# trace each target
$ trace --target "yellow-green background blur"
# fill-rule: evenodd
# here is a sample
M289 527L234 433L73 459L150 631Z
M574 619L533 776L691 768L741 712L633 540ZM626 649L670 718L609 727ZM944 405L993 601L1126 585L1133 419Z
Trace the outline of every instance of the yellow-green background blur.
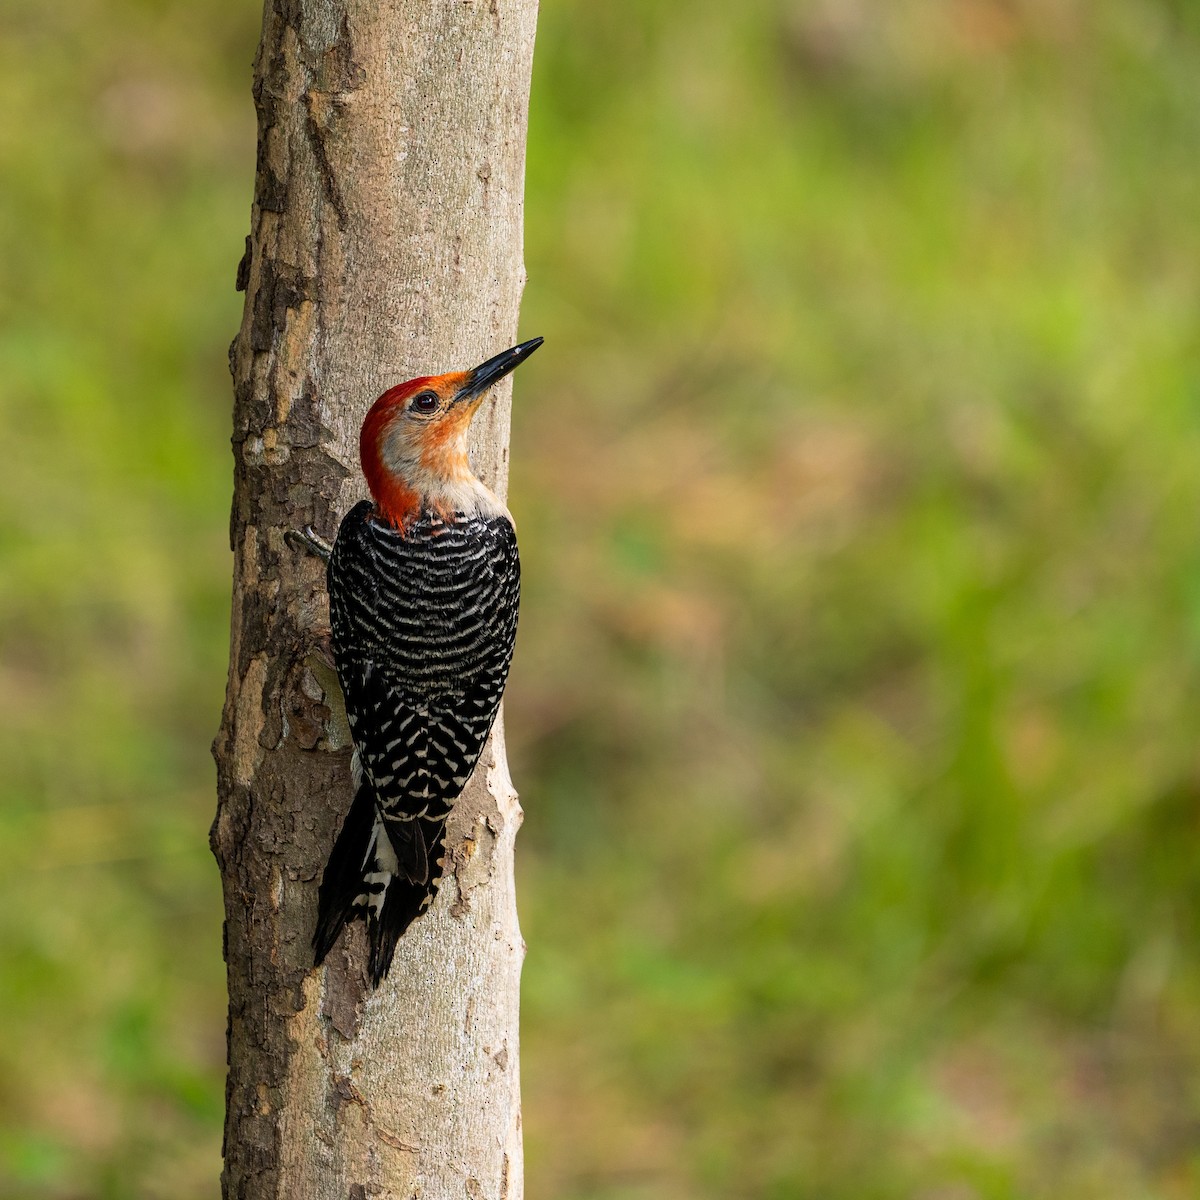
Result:
M516 383L511 502L522 532L527 591L508 704L512 767L528 813L517 862L526 960L522 1036L530 1200L1162 1200L1200 1196L1200 323L1200 5L1180 0L544 0L537 48L529 156L524 334L547 342ZM217 1195L225 1028L218 877L207 847L228 633L231 390L224 356L241 314L233 279L249 220L255 150L249 72L260 19L257 0L13 0L0 38L0 755L0 1197L196 1200Z

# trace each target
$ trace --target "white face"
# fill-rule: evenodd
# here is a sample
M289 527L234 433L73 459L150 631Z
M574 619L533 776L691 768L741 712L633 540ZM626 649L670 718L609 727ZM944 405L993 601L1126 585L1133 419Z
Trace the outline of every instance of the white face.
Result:
M457 512L487 516L507 514L507 510L471 470L467 450L467 439L471 418L479 402L455 404L442 400L427 413L413 404L426 394L422 392L396 414L388 426L381 445L381 457L385 468L403 480L425 505L447 514Z
M411 398L391 416L382 440L381 454L385 467L402 478L409 486L421 493L436 479L456 479L470 473L467 457L467 434L476 404L455 403L427 389Z

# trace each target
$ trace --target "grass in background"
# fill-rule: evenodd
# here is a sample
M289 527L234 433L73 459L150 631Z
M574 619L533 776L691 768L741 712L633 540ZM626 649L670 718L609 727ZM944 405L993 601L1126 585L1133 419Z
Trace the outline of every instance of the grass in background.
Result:
M1190 1197L1200 1188L1198 1069L1196 657L1200 654L1200 391L1195 149L1200 131L1200 31L1190 5L1119 0L696 4L545 2L535 68L523 329L549 340L517 391L512 494L527 569L522 634L509 695L511 756L528 812L519 865L527 959L523 1035L529 1194L559 1200ZM217 723L227 642L228 385L223 351L239 319L232 278L246 226L254 156L249 74L257 12L129 3L20 8L0 55L4 169L0 365L8 469L0 480L5 586L0 592L0 750L8 767L0 827L11 861L0 883L0 1014L0 1190L15 1197L202 1197L216 1194L224 1049L219 887L205 838L215 801L207 747Z

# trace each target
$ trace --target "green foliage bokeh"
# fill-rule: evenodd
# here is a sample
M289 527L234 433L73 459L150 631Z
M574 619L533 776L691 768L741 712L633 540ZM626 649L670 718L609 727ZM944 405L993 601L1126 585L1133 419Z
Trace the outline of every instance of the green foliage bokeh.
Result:
M1185 1198L1200 1193L1197 667L1200 651L1200 17L1183 0L700 0L546 0L541 11L530 134L523 334L548 340L516 385L512 491L527 573L521 639L508 697L510 761L528 813L517 864L526 960L522 1060L530 1200ZM247 227L255 149L249 70L260 14L250 4L17 0L0 41L0 426L7 444L0 484L0 748L5 766L0 822L0 1193L6 1197L198 1198L216 1196L225 1049L219 889L205 834L216 802L209 751L223 692L228 633L229 343L241 314L232 279Z

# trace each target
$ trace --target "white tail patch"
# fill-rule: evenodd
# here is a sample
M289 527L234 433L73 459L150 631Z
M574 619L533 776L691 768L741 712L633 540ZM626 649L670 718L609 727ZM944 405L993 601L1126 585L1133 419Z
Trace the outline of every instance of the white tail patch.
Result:
M367 909L372 916L377 918L385 900L388 887L398 871L398 860L380 817L376 814L370 839L363 860L364 891L356 897L355 906Z

